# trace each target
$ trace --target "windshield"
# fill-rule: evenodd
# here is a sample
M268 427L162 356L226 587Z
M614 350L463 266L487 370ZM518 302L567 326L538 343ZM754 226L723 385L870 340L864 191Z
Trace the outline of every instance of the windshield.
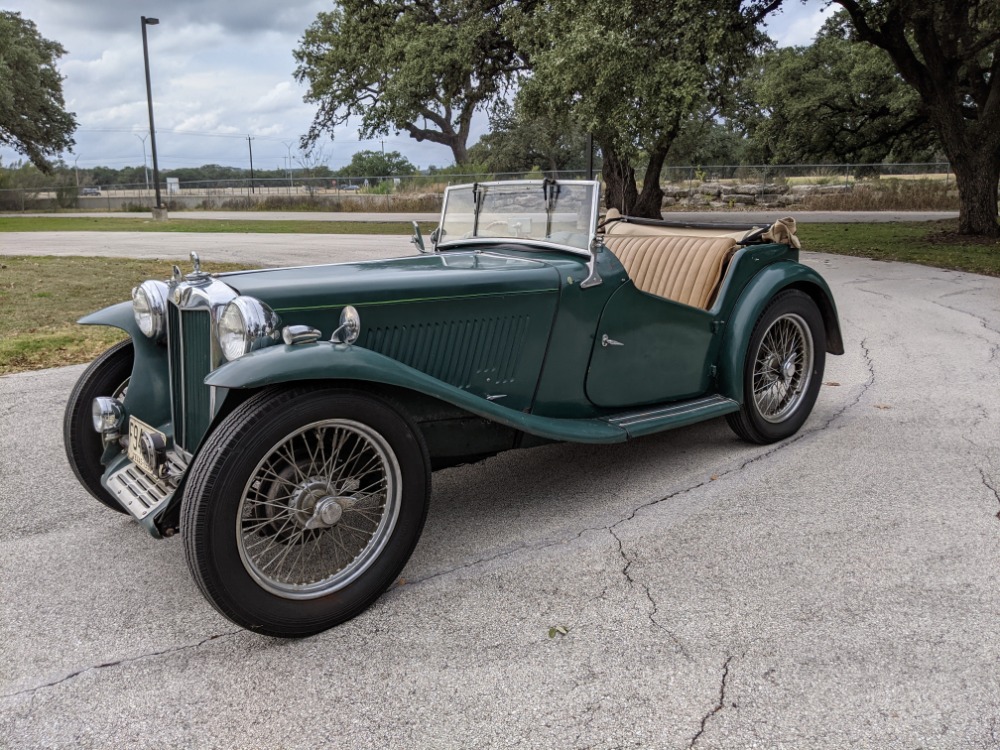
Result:
M595 229L599 196L598 183L588 181L556 182L551 179L513 182L487 183L449 187L446 191L438 245L473 239L529 239L587 251Z

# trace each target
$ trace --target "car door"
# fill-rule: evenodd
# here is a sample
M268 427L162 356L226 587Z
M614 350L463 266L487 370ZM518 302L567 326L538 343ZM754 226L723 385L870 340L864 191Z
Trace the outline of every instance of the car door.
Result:
M591 402L602 407L623 407L689 398L705 393L709 386L711 364L708 360L714 334L714 316L703 310L638 291L629 281L614 293L604 307L597 330L586 381L586 393Z

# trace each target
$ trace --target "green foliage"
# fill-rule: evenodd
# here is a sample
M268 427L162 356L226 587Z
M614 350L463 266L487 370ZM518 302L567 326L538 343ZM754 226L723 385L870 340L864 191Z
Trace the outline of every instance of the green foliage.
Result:
M528 115L516 104L512 107L504 103L496 107L490 119L491 131L480 139L469 151L470 160L484 164L493 173L516 173L535 166L553 172L569 170L582 170L586 168L586 135L569 117L567 111L551 111L547 114L533 117Z
M319 107L303 145L309 146L351 117L360 118L360 136L365 139L403 129L418 141L427 140L451 147L456 163L467 162L467 143L473 112L495 101L508 87L523 64L502 29L505 3L494 0L385 0L376 3L365 0L342 0L332 11L321 13L306 31L294 55L297 62L296 78L309 84L305 99Z
M522 90L527 111L533 115L546 115L567 110L583 132L591 132L603 143L630 157L671 144L683 119L721 98L731 75L748 50L764 42L751 19L741 14L740 3L717 0L555 0L529 14L522 12L523 30L516 35L531 61L533 74Z
M811 46L777 49L764 54L746 83L750 90L750 108L743 119L751 140L751 159L784 164L819 162L878 163L884 161L921 161L932 157L936 142L925 110L916 91L898 74L889 55L883 50L845 37L842 31L845 14L839 13L831 19Z
M1000 4L995 0L833 0L847 11L850 18L848 30L853 37L886 51L901 77L916 91L940 145L955 170L960 199L960 233L1000 237L1000 226L997 222L998 186L1000 179L1000 23Z
M732 123L718 120L709 111L691 116L684 122L667 155L666 164L674 166L707 165L737 165L745 163L747 144L745 138L735 130Z
M349 164L334 173L339 177L386 177L410 175L417 173L416 167L398 151L394 151L386 153L374 150L362 150L354 154Z
M62 46L41 36L33 22L22 18L18 12L0 11L0 142L26 156L38 169L47 172L52 168L47 160L72 147L74 143L72 135L77 125L73 113L66 112L62 91L62 77L56 69L56 61L66 52Z

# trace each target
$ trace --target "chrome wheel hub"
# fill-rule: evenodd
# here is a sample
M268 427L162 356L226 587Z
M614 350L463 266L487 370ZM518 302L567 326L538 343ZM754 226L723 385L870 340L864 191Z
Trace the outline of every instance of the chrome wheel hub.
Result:
M789 313L776 319L766 331L761 340L755 359L753 378L753 397L758 414L767 422L779 423L787 419L797 410L811 381L813 366L813 338L807 323L800 315Z

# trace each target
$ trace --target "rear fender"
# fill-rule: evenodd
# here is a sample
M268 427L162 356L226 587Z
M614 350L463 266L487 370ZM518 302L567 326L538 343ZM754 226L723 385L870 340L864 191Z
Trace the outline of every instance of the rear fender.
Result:
M720 393L740 403L744 401L743 369L753 329L770 300L781 291L788 289L797 289L809 295L816 303L823 318L827 342L826 351L832 354L843 354L844 350L838 316L832 294L826 282L818 273L804 265L786 261L769 265L753 278L740 295L727 324L719 357L718 389Z

